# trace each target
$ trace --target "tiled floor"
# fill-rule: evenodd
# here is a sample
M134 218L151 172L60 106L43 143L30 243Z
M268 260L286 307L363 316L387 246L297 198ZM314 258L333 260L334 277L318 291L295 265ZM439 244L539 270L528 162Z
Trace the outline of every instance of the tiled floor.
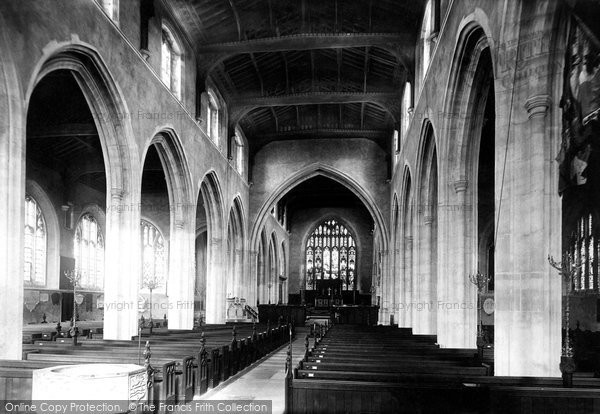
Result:
M242 375L237 375L218 387L197 398L203 400L272 400L273 414L283 413L285 406L284 395L285 363L288 347L285 346L266 359L245 371ZM297 365L303 356L305 347L304 343L308 328L298 328L296 338L292 344L292 354L293 366ZM311 347L314 339L310 338Z

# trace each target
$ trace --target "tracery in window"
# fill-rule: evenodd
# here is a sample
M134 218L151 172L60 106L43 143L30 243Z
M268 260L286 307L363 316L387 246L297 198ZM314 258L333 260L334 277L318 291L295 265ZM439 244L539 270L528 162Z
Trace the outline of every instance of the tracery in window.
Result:
M306 290L314 290L316 287L316 280L325 279L341 279L342 290L354 290L356 286L355 274L356 268L356 259L357 255L355 242L353 237L346 227L339 223L334 219L329 219L318 226L311 235L307 241L306 246L306 256L305 254L307 276L306 281Z
M162 29L161 68L161 79L175 95L179 99L181 99L181 49L175 38L171 32L167 27L163 26Z
M26 194L25 201L24 249L24 281L29 284L39 286L45 286L46 282L47 241L47 229L45 220L37 202L30 196Z
M167 273L167 257L164 237L158 228L151 223L145 220L141 220L141 235L142 257L142 286L147 288L152 285L155 292L165 291L168 274Z
M573 232L571 236L571 241L570 252L574 261L578 264L573 283L575 290L598 290L598 256L600 253L600 244L596 233L593 215L590 213L580 217L577 223L577 227Z
M84 289L95 290L100 290L103 288L104 270L104 245L102 233L96 219L91 214L87 213L79 219L75 232L74 244L75 266L75 270L81 274L80 287Z

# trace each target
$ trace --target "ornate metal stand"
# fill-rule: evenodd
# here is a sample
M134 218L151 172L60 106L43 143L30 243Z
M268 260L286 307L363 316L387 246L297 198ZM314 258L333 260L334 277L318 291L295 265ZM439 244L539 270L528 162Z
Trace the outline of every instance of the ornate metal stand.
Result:
M68 270L64 272L65 276L71 283L73 287L73 314L71 322L71 328L69 332L73 340L73 345L76 346L78 345L79 330L77 326L77 317L78 311L77 306L78 306L76 297L77 295L77 288L81 282L82 274L80 271L75 269L76 270Z
M477 289L477 310L478 308L477 317L478 315L477 334L476 344L478 351L478 356L481 361L483 354L483 349L485 342L483 334L483 330L481 318L481 311L480 296L484 289L488 284L491 279L489 275L482 274L481 272L477 271L477 273L469 275L469 279L471 283L475 285Z
M563 326L565 333L562 349L560 368L562 375L564 387L572 387L572 383L573 373L576 367L574 361L569 330L570 326L570 299L573 283L573 276L576 275L583 265L583 263L578 263L574 261L570 253L564 253L562 262L556 262L552 256L548 255L548 263L559 272L557 273L562 276L567 284L566 301L563 307Z

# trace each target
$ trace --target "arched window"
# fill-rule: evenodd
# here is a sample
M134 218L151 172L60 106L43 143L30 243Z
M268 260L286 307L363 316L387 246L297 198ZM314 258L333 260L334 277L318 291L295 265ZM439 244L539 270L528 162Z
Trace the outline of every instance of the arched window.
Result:
M425 11L422 25L421 36L423 44L422 54L421 81L424 78L430 62L431 53L432 49L432 37L434 26L434 20L432 0L428 0Z
M244 146L242 137L240 135L239 131L236 130L236 133L234 139L234 151L235 168L238 173L243 176L244 174Z
M353 237L346 227L339 223L334 219L328 219L317 227L308 239L306 245L306 256L305 254L307 275L306 282L306 290L312 290L316 288L316 281L322 279L341 279L342 290L354 290L356 287L356 262L357 256L356 245Z
M402 143L406 138L406 136L410 122L410 116L413 109L412 106L412 88L410 82L406 82L405 87L403 94L402 107L401 130L401 137ZM400 142L398 148L400 148L402 144Z
M45 220L37 202L30 196L26 194L25 201L24 249L24 279L25 283L37 286L46 286L46 281L47 242L47 229Z
M142 287L147 288L151 286L154 291L159 292L165 292L167 277L167 257L164 237L158 228L146 220L141 220L141 235L142 257Z
M119 0L100 0L100 4L102 8L106 13L113 21L118 23L119 19Z
M181 49L172 33L167 27L163 25L162 30L162 47L161 52L162 56L161 67L161 79L175 95L179 99L181 99Z
M570 253L575 263L580 264L577 268L573 283L575 290L597 290L599 286L598 281L599 266L598 258L600 255L600 247L599 238L597 234L596 224L592 213L588 213L581 216L577 223L577 227L573 232L571 236Z
M218 146L219 144L219 131L220 127L219 122L219 115L220 108L217 100L213 92L209 90L208 94L207 117L207 127L206 129L207 133L213 142Z
M104 245L102 233L96 219L91 214L87 213L79 219L75 232L74 246L75 264L75 270L81 274L80 287L84 289L95 290L100 290L103 288L104 268Z

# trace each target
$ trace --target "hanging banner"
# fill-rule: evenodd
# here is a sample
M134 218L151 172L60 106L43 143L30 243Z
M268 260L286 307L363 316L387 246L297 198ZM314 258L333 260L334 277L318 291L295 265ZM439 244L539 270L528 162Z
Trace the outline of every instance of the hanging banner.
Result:
M600 46L597 40L589 30L573 14L570 23L565 59L565 66L563 82L563 95L561 100L562 116L562 144L557 160L560 164L559 193L563 193L568 188L588 184L590 180L595 179L600 159L598 138L600 138Z

